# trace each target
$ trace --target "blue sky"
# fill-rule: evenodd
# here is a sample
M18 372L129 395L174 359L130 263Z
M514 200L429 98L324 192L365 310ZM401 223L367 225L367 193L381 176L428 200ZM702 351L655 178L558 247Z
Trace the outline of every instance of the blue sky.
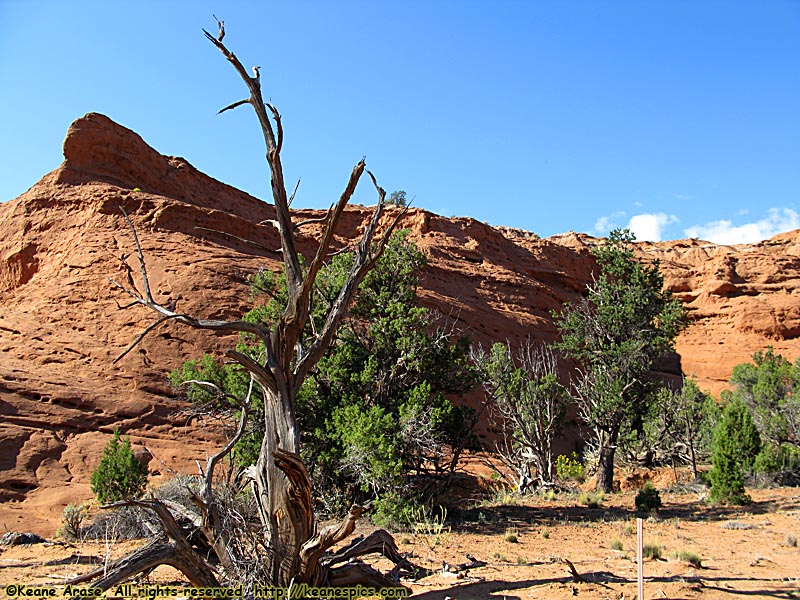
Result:
M487 223L523 228L545 236L571 230L603 235L613 226L631 226L640 239L674 239L692 236L724 243L751 242L800 226L800 1L563 2L408 0L401 2L270 0L261 2L0 0L0 201L16 197L62 161L61 144L69 123L89 111L101 112L134 130L161 153L182 156L207 174L263 198L269 197L263 144L253 113L246 107L217 116L216 110L245 95L243 86L225 60L201 34L201 27L216 31L212 12L226 21L226 42L247 66L260 64L265 95L280 108L286 132L284 160L288 185L302 178L295 206L327 207L339 194L353 165L363 156L386 190L404 189L415 205L446 216L470 216ZM376 195L364 181L355 200L371 205Z

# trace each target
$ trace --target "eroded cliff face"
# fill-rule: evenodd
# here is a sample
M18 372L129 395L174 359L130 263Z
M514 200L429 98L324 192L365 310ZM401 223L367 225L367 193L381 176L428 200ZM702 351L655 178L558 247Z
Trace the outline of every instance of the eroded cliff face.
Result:
M800 355L800 231L795 231L778 235L767 241L749 245L721 246L697 240L690 240L640 245L644 254L660 259L667 285L685 304L691 321L687 330L679 337L676 348L681 356L684 372L698 380L702 388L717 394L725 387L733 367L740 363L750 361L754 352L769 345L792 361Z
M280 269L277 230L266 221L273 217L271 206L201 173L183 159L159 155L135 133L98 114L88 114L71 125L64 143L65 162L19 198L0 205L0 495L0 526L52 534L65 504L90 498L89 475L115 426L130 434L135 448L150 459L150 469L167 478L173 471L196 472L195 462L217 447L221 432L179 416L183 404L166 380L166 374L187 359L218 351L233 340L165 323L116 365L112 362L154 318L142 307L119 310L130 299L110 281L140 281L133 241L119 208L124 208L136 226L147 260L153 294L166 305L174 301L180 310L206 318L235 318L249 307L248 275L260 268ZM579 296L591 274L593 237L571 233L542 240L521 230L491 227L471 219L447 219L412 207L400 221L429 259L419 289L422 303L449 316L480 343L555 338L551 313ZM684 370L715 394L723 387L733 367L769 343L791 360L800 355L800 299L797 289L800 260L800 231L754 245L725 247L694 240L640 245L643 256L660 259L669 287L685 302L693 322L677 343ZM345 213L336 243L341 246L357 236L371 210L355 205ZM313 252L319 229L303 227L298 246L305 255ZM677 372L681 366L674 360L662 368ZM387 208L386 223L397 208ZM300 219L312 211L298 211Z

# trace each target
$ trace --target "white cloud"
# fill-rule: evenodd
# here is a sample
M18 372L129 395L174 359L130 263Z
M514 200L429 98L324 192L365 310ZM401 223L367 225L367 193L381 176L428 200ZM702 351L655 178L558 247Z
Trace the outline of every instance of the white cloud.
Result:
M663 229L668 225L679 221L675 215L668 215L664 213L646 213L632 216L628 223L628 227L634 234L637 240L644 241L661 241L663 238Z
M800 214L789 208L779 209L774 208L769 210L767 217L757 221L736 226L729 220L722 220L710 222L704 225L697 225L685 229L684 233L687 237L698 238L715 243L728 245L746 243L753 243L767 239L779 233L800 228Z
M618 211L609 215L600 217L596 222L594 228L596 233L603 236L608 234L611 231L619 227L618 221L626 216L625 211Z

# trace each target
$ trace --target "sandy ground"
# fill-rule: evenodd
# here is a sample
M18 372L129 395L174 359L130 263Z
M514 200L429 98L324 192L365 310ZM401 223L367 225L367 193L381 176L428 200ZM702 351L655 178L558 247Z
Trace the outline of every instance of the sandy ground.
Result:
M520 504L479 506L451 516L455 524L438 533L397 533L400 550L411 554L414 562L437 572L416 582L405 582L418 600L440 600L501 599L505 600L587 598L622 600L636 598L636 519L632 516L633 492L624 492L605 497L599 508L590 509L580 504L577 496L560 496L555 501L533 500ZM750 491L755 503L743 508L705 506L697 494L661 494L665 505L659 516L644 522L644 544L659 546L663 558L644 561L645 598L693 599L800 598L800 488L781 488ZM67 578L90 571L110 557L116 557L140 545L136 542L102 544L85 542L72 544L54 543L0 548L0 597L8 597L8 584L41 584L58 587ZM186 584L178 572L162 566L141 583ZM444 563L454 566L468 562L467 554L488 564L456 575L442 571ZM702 560L699 567L673 555L681 552L694 554ZM557 561L561 557L572 562L581 580L574 580L567 564Z

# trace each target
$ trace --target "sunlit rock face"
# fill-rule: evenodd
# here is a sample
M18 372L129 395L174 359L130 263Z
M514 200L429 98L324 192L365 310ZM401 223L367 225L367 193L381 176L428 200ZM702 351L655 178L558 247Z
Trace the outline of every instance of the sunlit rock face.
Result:
M180 311L208 318L236 318L250 306L247 276L260 268L280 270L279 243L272 206L201 173L183 159L162 156L134 133L102 115L88 114L71 125L64 143L65 162L17 198L0 206L0 526L52 535L65 504L90 498L89 476L115 427L130 435L136 451L147 456L156 481L177 471L196 472L196 463L218 446L222 432L177 413L184 406L165 376L184 361L235 343L235 338L208 335L173 324L161 325L115 365L113 361L154 319L143 307L119 309L130 300L111 280L141 283L134 243L121 209L128 213L137 230L147 262L152 292L163 304L175 303ZM553 340L557 334L551 314L581 296L594 265L590 249L602 241L575 232L542 239L529 232L487 225L468 218L446 218L412 207L399 222L427 257L419 291L422 303L445 316L484 347L496 341ZM678 354L659 365L663 375L674 379L682 370L715 394L723 388L735 364L749 360L753 352L770 344L792 361L800 354L800 232L791 232L758 244L727 247L694 240L638 245L643 259L659 259L669 288L686 304L692 323L677 341ZM344 213L335 246L340 249L358 236L372 210L354 205ZM322 226L313 224L298 231L298 249L309 257ZM387 207L384 226L400 209ZM322 214L301 209L298 219ZM465 401L478 402L477 392Z

